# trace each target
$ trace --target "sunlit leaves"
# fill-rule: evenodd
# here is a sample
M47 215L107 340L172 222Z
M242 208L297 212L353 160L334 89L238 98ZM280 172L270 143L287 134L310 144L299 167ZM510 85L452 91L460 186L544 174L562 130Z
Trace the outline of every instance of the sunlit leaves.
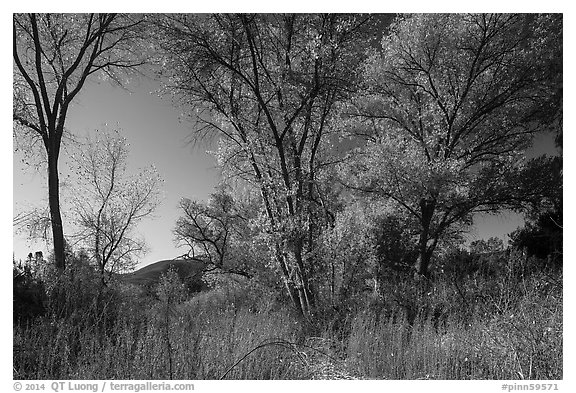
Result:
M303 15L255 14L220 14L216 15L170 15L157 17L159 52L165 55L163 66L170 71L169 89L183 102L206 112L197 118L200 125L199 135L210 133L220 138L216 154L226 179L240 179L260 192L262 206L266 215L260 228L260 237L266 237L278 265L283 266L286 281L305 280L308 263L302 256L308 249L312 249L320 227L326 225L325 215L317 212L326 209L317 180L331 161L326 145L331 136L336 103L348 95L354 82L355 65L359 64L364 45L357 28L370 17L322 14ZM301 282L294 285L304 287Z
M369 204L361 202L352 202L337 217L334 227L326 230L322 233L320 249L321 254L319 259L323 262L321 266L324 278L319 284L328 287L329 292L326 296L333 304L344 303L350 300L349 297L364 289L367 279L376 275L377 265L376 249L378 228L376 218L385 212L386 208L379 203Z
M561 89L561 81L549 69L557 67L561 50L552 45L545 47L537 45L542 41L559 43L561 19L552 17L509 14L432 14L399 16L382 42L382 50L374 52L365 63L363 74L365 90L356 96L347 109L347 125L351 133L367 139L366 147L358 151L352 166L342 168L350 184L357 188L378 193L391 199L421 222L421 249L433 250L438 240L454 225L470 221L470 213L477 211L496 211L501 208L520 205L526 197L513 187L515 177L520 172L524 153L534 133L545 128L551 121L542 114L552 114L559 109L556 97ZM544 28L543 20L551 23Z

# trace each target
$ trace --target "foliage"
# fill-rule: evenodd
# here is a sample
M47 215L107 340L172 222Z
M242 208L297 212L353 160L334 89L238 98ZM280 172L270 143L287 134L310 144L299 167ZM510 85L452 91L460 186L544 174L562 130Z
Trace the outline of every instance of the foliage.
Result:
M378 278L392 270L401 271L407 271L412 269L418 253L413 245L413 239L416 232L415 225L409 216L404 216L388 206L388 211L382 213L376 220L376 256L378 260Z
M222 294L207 292L193 302L182 302L183 288L173 271L167 274L158 288L159 300L134 296L134 292L117 289L119 295L114 304L119 309L112 329L102 330L100 326L88 323L80 324L67 317L55 319L48 317L40 319L34 324L15 328L14 342L15 348L14 356L15 376L21 379L42 379L50 376L74 379L106 379L105 376L123 379L217 379L229 371L227 378L248 379L279 379L304 378L308 375L301 360L291 349L272 344L265 345L233 368L230 367L257 346L271 342L297 342L301 327L295 316L277 304L272 306L261 292L250 294L246 292Z
M186 286L182 283L178 274L172 267L166 273L161 275L160 280L157 286L157 295L163 305L165 305L167 309L170 309L184 301L187 296Z
M562 216L563 206L563 160L562 156L553 156L543 155L529 160L519 175L520 179L517 185L523 193L530 196L526 211L528 220L536 221L539 216L547 213L556 214Z
M215 132L220 138L217 157L226 177L242 179L259 191L268 222L262 231L270 236L271 254L295 306L306 316L314 307L314 289L310 283L314 262L305 257L316 248L315 242L325 222L327 207L317 180L324 167L331 165L330 149L331 131L330 127L336 102L346 97L354 79L355 68L363 45L362 36L368 34L361 27L370 21L371 17L344 15L265 15L227 15L171 15L158 18L155 22L160 30L159 49L166 57L162 69L171 69L169 87L181 101L207 113L197 117L205 133Z
M215 135L219 141L217 154L226 183L205 202L183 199L174 232L177 242L188 247L191 258L160 262L142 273L101 284L104 277L131 262L127 256L142 247L132 235L135 223L155 210L159 180L154 170L128 177L126 140L104 133L77 156L81 172L75 204L83 249L75 252L67 246L38 265L14 266L14 379L313 379L318 378L449 379L562 379L562 265L550 266L536 256L562 255L562 158L541 157L528 161L523 158L534 134L561 125L562 21L559 15L400 15L377 51L367 49L381 15L145 15L153 48L160 60L158 71L168 91L198 118L198 136ZM41 137L49 156L51 208L58 207L56 166L67 106L93 71L136 66L134 53L122 54L122 44L134 49L141 16L14 16L14 26L25 34L15 45L14 128L30 128ZM462 249L462 235L478 212L496 213L504 207L526 212L530 223L511 237L517 249L505 248L500 238L477 241ZM40 79L30 84L20 71L31 64L32 75L53 77L55 103L47 107ZM57 74L68 66L58 51L70 43L72 59L80 59L69 75ZM41 39L58 50L38 53L36 30L40 26L50 33ZM93 59L74 57L76 46L99 56ZM47 131L23 117L42 123L42 116L52 119ZM207 286L190 293L200 274ZM70 21L70 29L52 29L63 21ZM32 55L27 63L16 64L22 54ZM72 27L88 32L71 38ZM420 276L411 274L415 260ZM148 289L130 283L147 283Z
M542 114L557 113L561 87L561 54L553 42L561 41L561 19L555 16L500 15L437 14L402 16L392 25L390 35L383 38L381 51L374 53L366 62L363 76L365 87L347 110L350 131L367 139L366 146L358 152L353 164L343 169L345 178L352 187L394 200L400 208L420 223L420 237L418 243L420 258L419 272L426 275L431 257L440 239L455 235L470 224L472 214L479 212L495 212L504 207L519 208L535 191L520 187L523 150L529 146L533 134L548 127L548 118ZM542 46L542 42L549 42L551 47Z
M389 283L387 295L353 318L346 348L348 363L352 370L368 378L417 379L554 379L562 378L562 274L537 269L532 271L521 268L523 256L519 253L513 253L500 260L501 271L495 276L479 270L474 276L461 276L455 281L447 275L439 276L431 287L410 296L405 289L415 288L414 282L407 279ZM415 312L405 305L389 301L391 293L405 294L407 298L420 297L410 306L415 306Z
M562 156L553 157L541 156L529 161L523 174L523 181L519 187L533 190L537 189L526 211L527 220L523 228L519 228L509 235L513 246L526 250L529 255L543 259L547 258L548 262L553 261L557 266L562 264L563 236L563 209Z
M376 217L380 206L376 207L364 204L360 201L348 206L336 216L334 227L325 231L322 238L323 242L319 252L322 258L322 267L317 276L325 278L318 282L319 294L323 296L317 300L325 306L330 306L342 312L347 311L349 306L358 299L366 289L370 290L370 285L374 285L374 279L377 273L376 236L377 232Z
M208 202L192 201L184 198L179 204L184 215L177 219L174 233L177 244L187 246L193 260L201 260L205 264L202 279L211 289L239 285L247 280L255 285L263 284L275 290L281 287L276 266L270 263L271 259L267 236L261 232L266 223L262 221L259 204L250 194L234 193L231 187L221 186L210 196Z
M328 375L322 370L337 368L345 372L335 377L353 376L369 379L561 379L563 374L562 361L562 276L559 272L523 269L523 255L514 253L503 259L502 267L510 272L492 276L479 272L474 276L462 276L456 283L447 275L437 275L433 286L422 280L417 286L409 276L387 280L381 296L368 302L360 302L347 313L344 332L331 330L330 320L323 320L319 330L310 332L301 319L280 303L271 300L264 287L255 290L250 286L206 291L188 301L179 303L182 286L174 274L168 274L159 288L163 301L140 297L120 289L110 305L117 309L109 329L102 329L91 320L81 324L74 314L57 318L50 316L40 317L32 324L14 326L14 378L23 379L214 379L224 377L238 379L312 379ZM83 284L73 294L86 303ZM413 298L411 305L402 301Z
M45 288L37 269L36 264L42 262L37 259L42 259L41 252L34 260L31 253L28 258L24 263L13 260L13 324L23 324L35 318L44 314L46 308L47 296Z
M504 250L504 245L503 240L497 237L491 237L486 240L482 239L473 241L470 244L470 251L477 254L486 253L492 253L502 251Z
M43 279L47 289L49 298L48 307L48 317L65 322L80 329L87 326L98 329L102 335L114 327L114 323L118 316L118 293L112 288L102 287L99 273L90 262L87 254L83 251L76 253L68 252L67 256L69 263L64 272L59 272L53 266Z
M135 257L145 252L145 242L134 236L134 229L139 222L153 213L160 201L159 187L162 181L154 167L140 170L135 175L127 171L129 148L128 142L116 131L112 133L101 131L95 140L87 139L86 144L77 153L75 157L78 166L73 203L78 229L73 238L89 253L91 259L99 269L102 283L107 283L113 274L127 271L135 266Z
M538 217L535 221L527 222L523 228L519 228L510 234L511 244L518 248L525 249L528 255L542 259L549 258L554 261L554 265L562 265L563 239L562 215L557 213L545 213Z

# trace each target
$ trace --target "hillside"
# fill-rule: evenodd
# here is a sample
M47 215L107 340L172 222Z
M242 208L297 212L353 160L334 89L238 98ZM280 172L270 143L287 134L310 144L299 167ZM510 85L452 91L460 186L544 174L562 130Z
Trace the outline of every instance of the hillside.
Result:
M203 284L201 280L202 276L202 271L205 266L204 261L197 259L190 260L180 259L164 260L153 263L131 273L122 275L122 280L129 283L150 287L154 286L159 282L161 275L166 273L172 267L176 270L182 282L186 283L191 290L197 291L203 289Z

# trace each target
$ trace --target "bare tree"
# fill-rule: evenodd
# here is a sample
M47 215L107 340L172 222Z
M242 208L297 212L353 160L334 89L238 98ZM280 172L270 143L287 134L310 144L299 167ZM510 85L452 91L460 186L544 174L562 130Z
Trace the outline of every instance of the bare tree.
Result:
M204 256L213 265L222 267L227 256L230 241L234 235L239 236L239 221L242 221L242 216L236 211L232 197L220 189L220 192L212 194L208 203L198 202L185 198L180 201L180 208L184 215L178 219L174 231L176 241L189 247L194 257L198 253Z
M107 282L111 274L129 269L135 264L134 257L145 252L145 242L134 235L134 229L141 220L153 213L159 202L159 188L162 181L153 167L141 171L136 175L127 173L128 145L125 139L117 133L100 132L97 140L88 140L77 158L80 178L77 182L73 205L78 218L77 223L80 229L73 237L88 251L98 266L103 285Z
M230 273L250 277L249 268L244 265L241 248L246 248L246 240L251 238L246 212L242 211L243 206L239 204L225 188L221 187L211 195L207 203L196 201L184 198L180 202L180 208L183 215L178 218L174 231L175 239L178 244L189 247L188 255L192 254L192 258L200 258L207 263L205 272L214 271L222 273Z
M131 15L102 14L13 14L13 46L14 72L13 95L13 121L15 132L28 134L36 141L40 140L46 153L50 215L53 238L55 264L60 272L65 268L65 246L60 203L60 190L58 164L67 115L72 102L81 90L89 76L101 71L110 78L118 82L119 78L115 71L133 69L142 64L141 58L142 50L137 50L134 46L138 39L141 19Z

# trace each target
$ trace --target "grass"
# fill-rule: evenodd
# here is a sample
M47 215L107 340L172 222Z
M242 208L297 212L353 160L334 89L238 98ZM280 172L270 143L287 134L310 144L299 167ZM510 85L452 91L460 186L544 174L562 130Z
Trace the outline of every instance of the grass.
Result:
M230 309L204 317L190 313L184 305L173 317L169 331L171 350L170 359L166 348L163 321L157 318L146 319L139 327L124 324L116 327L114 336L104 336L94 329L81 330L69 325L44 323L15 329L14 343L18 349L14 354L15 378L22 379L217 379L223 376L234 379L294 379L303 373L296 353L282 344L295 342L300 331L298 324L289 317L289 313L281 311L264 313L255 313ZM227 371L236 361L258 345L263 347L254 352L230 371Z
M337 329L327 317L311 327L265 290L237 286L203 292L185 302L177 296L180 287L177 281L165 283L157 299L135 295L134 289L127 285L113 298L114 306L98 313L88 307L73 314L56 318L49 313L34 320L14 325L14 379L256 379L335 379L350 378L373 379L562 379L562 274L536 271L529 274L503 275L496 278L479 276L467 277L456 286L447 278L437 280L433 285L415 286L411 280L390 282L386 292L377 297L367 298L348 314ZM94 323L103 319L103 313L111 313L109 325Z
M346 347L346 360L353 371L367 378L404 379L562 379L562 288L556 284L561 277L556 278L556 283L547 282L548 275L534 274L515 283L515 288L502 283L495 292L479 296L471 312L464 314L455 307L452 313L448 314L444 324L439 325L433 314L424 312L419 313L411 325L406 318L398 318L393 315L383 319L377 314L368 312L360 314L352 323ZM479 286L477 281L475 291L486 289L487 282ZM444 287L443 295L450 294ZM443 296L439 296L430 300L436 301Z

